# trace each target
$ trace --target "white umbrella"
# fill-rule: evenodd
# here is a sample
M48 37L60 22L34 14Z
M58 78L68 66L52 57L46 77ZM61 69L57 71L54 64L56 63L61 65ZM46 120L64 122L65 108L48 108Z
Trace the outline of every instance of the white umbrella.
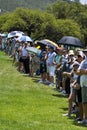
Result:
M20 41L27 42L33 42L32 38L28 36L23 36L23 34L20 38L19 36Z
M20 37L19 36L25 35L23 32L19 31L13 31L9 33L8 34L8 38L11 38L16 36Z

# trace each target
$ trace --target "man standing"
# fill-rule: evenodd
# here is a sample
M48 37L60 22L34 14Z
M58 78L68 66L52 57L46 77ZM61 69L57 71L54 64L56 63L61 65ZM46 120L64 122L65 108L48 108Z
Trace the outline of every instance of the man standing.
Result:
M82 96L83 110L83 115L84 113L83 120L79 123L86 124L87 126L87 49L86 49L82 51L84 52L82 53L84 53L86 57L81 63L78 70L78 74L80 75L80 81Z
M56 52L55 52L53 47L49 47L49 52L48 56L47 63L49 74L49 79L50 83L49 86L54 86L54 78L55 74L56 64L54 61L55 55L56 57Z

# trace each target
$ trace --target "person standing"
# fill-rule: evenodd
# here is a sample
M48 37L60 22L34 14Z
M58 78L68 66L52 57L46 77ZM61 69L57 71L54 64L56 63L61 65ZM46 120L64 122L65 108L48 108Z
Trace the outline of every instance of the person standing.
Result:
M26 48L28 47L26 42L25 44L24 42L24 47L22 49L22 60L24 68L25 73L28 74L30 73L29 62L30 62L29 55L29 54Z
M56 57L56 52L55 52L53 47L49 47L49 52L47 62L49 74L49 82L50 82L49 86L54 86L54 78L55 74L56 64L54 61L55 55Z
M83 114L83 120L79 122L79 123L87 125L87 49L83 50L83 52L84 53L86 57L81 63L78 69L78 71L77 71L80 76L80 81L82 96L82 100L83 108L83 112L84 116Z

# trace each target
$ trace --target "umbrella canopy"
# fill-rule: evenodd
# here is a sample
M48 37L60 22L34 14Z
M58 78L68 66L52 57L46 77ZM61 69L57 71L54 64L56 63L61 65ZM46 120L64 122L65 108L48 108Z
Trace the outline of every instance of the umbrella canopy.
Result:
M25 42L33 42L32 38L28 36L22 36L18 38L20 39L18 40Z
M23 32L19 31L13 31L9 33L8 34L8 38L11 38L16 36L20 37L19 36L25 35Z
M56 47L58 47L58 45L54 42L50 40L46 39L42 40L41 40L37 42L37 43L49 46L51 46L55 48Z
M82 43L81 42L78 38L71 36L65 36L59 40L58 43L58 44L70 46L79 47L83 47Z
M42 51L34 47L28 47L25 49L31 53L38 54L38 56L41 52Z

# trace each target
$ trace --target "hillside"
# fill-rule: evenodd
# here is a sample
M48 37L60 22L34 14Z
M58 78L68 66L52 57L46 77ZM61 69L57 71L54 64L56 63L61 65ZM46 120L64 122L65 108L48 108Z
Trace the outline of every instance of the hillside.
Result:
M51 4L56 1L58 0L0 0L0 9L3 11L12 11L16 9L18 7L25 7L33 9L45 9L47 5Z

